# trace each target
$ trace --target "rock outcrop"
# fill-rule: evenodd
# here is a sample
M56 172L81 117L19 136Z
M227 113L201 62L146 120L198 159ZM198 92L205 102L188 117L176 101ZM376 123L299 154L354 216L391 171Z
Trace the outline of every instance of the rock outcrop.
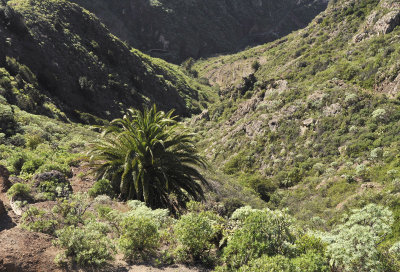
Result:
M385 15L379 20L378 20L374 26L374 31L379 34L387 34L391 32L395 29L395 27L400 25L400 10L396 10L398 11L392 11Z

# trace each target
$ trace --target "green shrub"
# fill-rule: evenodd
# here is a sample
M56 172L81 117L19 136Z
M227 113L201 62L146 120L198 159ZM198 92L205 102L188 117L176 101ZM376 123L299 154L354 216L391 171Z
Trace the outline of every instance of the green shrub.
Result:
M14 199L17 198L31 198L31 189L29 185L21 183L14 183L7 192L8 196Z
M147 254L151 254L159 247L159 243L160 237L157 226L155 222L148 218L142 217L137 217L131 216L126 218L122 221L121 232L121 236L119 239L119 246L124 255L126 259L131 260L138 257L143 257Z
M57 221L52 218L47 212L43 210L39 210L39 209L35 207L30 208L22 214L22 226L27 229L31 231L38 232L40 232L52 235L52 233L53 235L57 225Z
M126 202L130 209L131 210L126 213L127 216L134 217L141 217L150 219L150 220L156 224L159 229L161 227L170 221L169 212L167 209L154 209L154 210L148 207L147 207L145 203L137 200L133 200Z
M42 136L37 134L32 134L34 135L28 135L26 138L26 144L25 142L26 147L32 150L36 149L38 145L39 145L44 142L44 140Z
M66 225L72 225L76 226L84 223L86 217L86 213L90 206L89 198L87 194L83 193L75 193L77 194L70 195L68 199L63 199L58 201L57 205L53 207L52 212L59 216L59 224Z
M293 264L291 263L289 259L281 255L271 256L265 255L260 258L251 261L249 264L238 269L239 272L267 272L265 271L272 272L291 272L295 271L294 268Z
M48 180L40 182L39 187L39 189L44 195L48 200L53 200L58 197L65 197L69 195L71 193L70 188L70 184L68 180L64 181L60 181L56 179L52 179L54 180Z
M272 211L268 209L260 210L255 210L247 209L247 213L245 213L240 217L245 218L243 222L233 233L228 239L228 243L223 253L223 258L231 268L238 268L246 264L251 260L258 258L265 254L270 256L279 255L290 255L294 253L295 247L294 243L296 239L297 231L294 226L294 220L286 212L278 211ZM233 216L238 216L238 212L234 212ZM242 208L241 210L246 210Z
M14 111L11 107L0 104L0 133L4 133L6 136L10 136L16 133L16 132L18 128L18 124L16 120L15 121Z
M176 251L178 261L189 261L190 258L193 261L207 261L206 257L209 255L209 250L213 247L211 242L214 236L214 233L211 220L203 213L195 214L197 213L191 213L184 215L179 219L174 228L174 232L176 239L178 243L178 247Z
M34 174L37 169L44 163L44 160L40 158L36 158L28 160L23 164L23 165L20 170L21 174Z
M345 272L356 271L364 272L371 271L383 271L383 264L380 259L380 255L378 251L378 246L391 231L391 226L393 222L392 212L388 209L374 204L370 204L362 209L357 210L353 210L351 216L344 216L344 223L335 227L332 231L321 236L322 240L328 244L327 249L327 254L333 267Z
M331 271L329 267L328 260L325 256L319 253L313 252L309 252L307 253L302 255L291 260L292 265L293 263L294 270L292 271L299 272L327 272Z
M114 192L110 181L106 179L101 179L97 181L96 181L92 188L88 191L89 196L90 196L94 198L97 196L102 195L107 195L111 197L113 196Z
M97 222L89 222L88 224L82 227L68 226L55 232L58 238L55 244L65 249L64 256L69 258L74 262L82 266L87 266L98 267L103 265L108 261L113 260L113 255L115 252L115 248L111 240L107 237L108 229L107 225Z

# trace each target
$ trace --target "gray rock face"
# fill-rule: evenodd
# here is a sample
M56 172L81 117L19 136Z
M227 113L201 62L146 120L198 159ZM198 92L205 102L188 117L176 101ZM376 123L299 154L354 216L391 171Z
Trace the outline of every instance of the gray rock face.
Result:
M392 11L385 15L379 20L377 22L374 27L375 32L379 34L387 34L391 32L395 29L395 27L400 25L400 10L396 10L398 11Z

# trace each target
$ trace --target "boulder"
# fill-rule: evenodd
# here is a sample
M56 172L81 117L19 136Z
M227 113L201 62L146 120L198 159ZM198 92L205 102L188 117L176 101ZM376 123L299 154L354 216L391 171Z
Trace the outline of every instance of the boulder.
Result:
M11 183L9 180L10 173L9 172L5 166L1 165L0 166L0 192L5 192L11 187Z

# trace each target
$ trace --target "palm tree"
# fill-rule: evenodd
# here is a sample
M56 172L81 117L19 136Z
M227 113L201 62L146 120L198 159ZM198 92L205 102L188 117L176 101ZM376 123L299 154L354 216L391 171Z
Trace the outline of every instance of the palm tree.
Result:
M205 198L201 184L208 185L205 179L195 167L205 167L203 159L199 156L193 142L194 134L190 133L175 120L177 116L172 116L173 111L166 113L157 110L155 104L152 108L141 111L133 109L128 110L123 119L115 119L106 127L102 127L103 131L101 138L98 142L94 143L93 147L89 153L98 178L110 179L115 192L124 200L135 199L143 201L152 208L167 207L174 209L192 199L199 201ZM176 202L172 201L171 196L175 196Z

